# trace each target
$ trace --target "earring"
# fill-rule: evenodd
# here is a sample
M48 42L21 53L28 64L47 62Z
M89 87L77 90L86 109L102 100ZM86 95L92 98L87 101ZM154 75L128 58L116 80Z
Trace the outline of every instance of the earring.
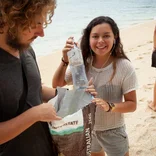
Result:
M115 38L113 43L115 46L116 42L116 41Z
M90 51L91 57L93 53L91 48L90 47Z
M90 56L91 54L90 59L90 64L92 67L93 59L93 52L91 48L90 49Z

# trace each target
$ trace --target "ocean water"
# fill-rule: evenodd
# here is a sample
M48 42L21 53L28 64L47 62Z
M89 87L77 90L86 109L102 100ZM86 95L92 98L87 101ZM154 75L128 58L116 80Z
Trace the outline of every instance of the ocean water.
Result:
M104 16L109 16L115 20L118 25L119 28L122 29L130 26L131 25L137 24L141 23L145 21L156 19L156 0L78 0L80 1L74 0L57 0L57 7L55 10L55 14L54 14L52 23L44 30L45 32L45 37L41 38L39 37L32 45L35 51L37 56L42 56L50 54L54 52L62 50L68 37L73 36L74 36L76 42L80 38L83 30L93 18L103 15Z

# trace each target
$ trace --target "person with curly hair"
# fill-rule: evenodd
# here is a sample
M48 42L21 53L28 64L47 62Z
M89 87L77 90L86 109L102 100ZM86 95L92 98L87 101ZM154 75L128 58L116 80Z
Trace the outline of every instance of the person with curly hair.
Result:
M84 30L82 37L80 41L80 48L82 51L85 66L88 79L93 78L93 83L97 92L97 97L92 100L97 106L96 108L94 129L92 137L92 156L104 156L106 151L108 156L129 156L129 150L128 137L125 130L124 113L136 111L137 96L136 98L137 81L136 74L134 69L131 63L125 54L123 48L123 46L121 42L119 29L117 25L113 19L109 17L105 16L100 16L93 19L87 26ZM67 53L69 51L74 47L73 37L69 37L67 41L65 46L62 51L62 61L59 66L54 75L52 83L53 83L53 87L62 86L72 83L71 71L67 69L68 60ZM63 65L66 63L66 66Z
M0 156L58 156L59 151L50 134L47 122L54 120L60 120L61 118L57 116L54 107L50 104L46 103L48 100L55 96L55 89L41 86L41 80L34 52L30 45L38 37L44 37L44 29L51 21L56 5L56 0L0 0Z

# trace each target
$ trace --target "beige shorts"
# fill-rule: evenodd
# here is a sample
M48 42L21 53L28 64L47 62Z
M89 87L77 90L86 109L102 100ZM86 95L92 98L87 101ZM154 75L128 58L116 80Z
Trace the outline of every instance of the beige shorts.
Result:
M94 131L92 137L92 152L94 153L99 152L103 149L107 154L109 156L123 156L128 152L129 144L127 135L125 131L125 127L119 127L121 128L110 129L112 130L100 131Z

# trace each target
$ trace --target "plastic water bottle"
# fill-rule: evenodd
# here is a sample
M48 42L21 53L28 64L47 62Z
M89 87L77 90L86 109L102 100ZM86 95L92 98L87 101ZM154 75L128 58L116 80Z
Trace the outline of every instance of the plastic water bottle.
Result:
M70 69L72 74L73 83L74 87L74 89L83 89L87 87L88 85L88 81L86 75L85 68L84 64L81 50L75 45L74 44L74 48L73 48L67 53L69 62Z

